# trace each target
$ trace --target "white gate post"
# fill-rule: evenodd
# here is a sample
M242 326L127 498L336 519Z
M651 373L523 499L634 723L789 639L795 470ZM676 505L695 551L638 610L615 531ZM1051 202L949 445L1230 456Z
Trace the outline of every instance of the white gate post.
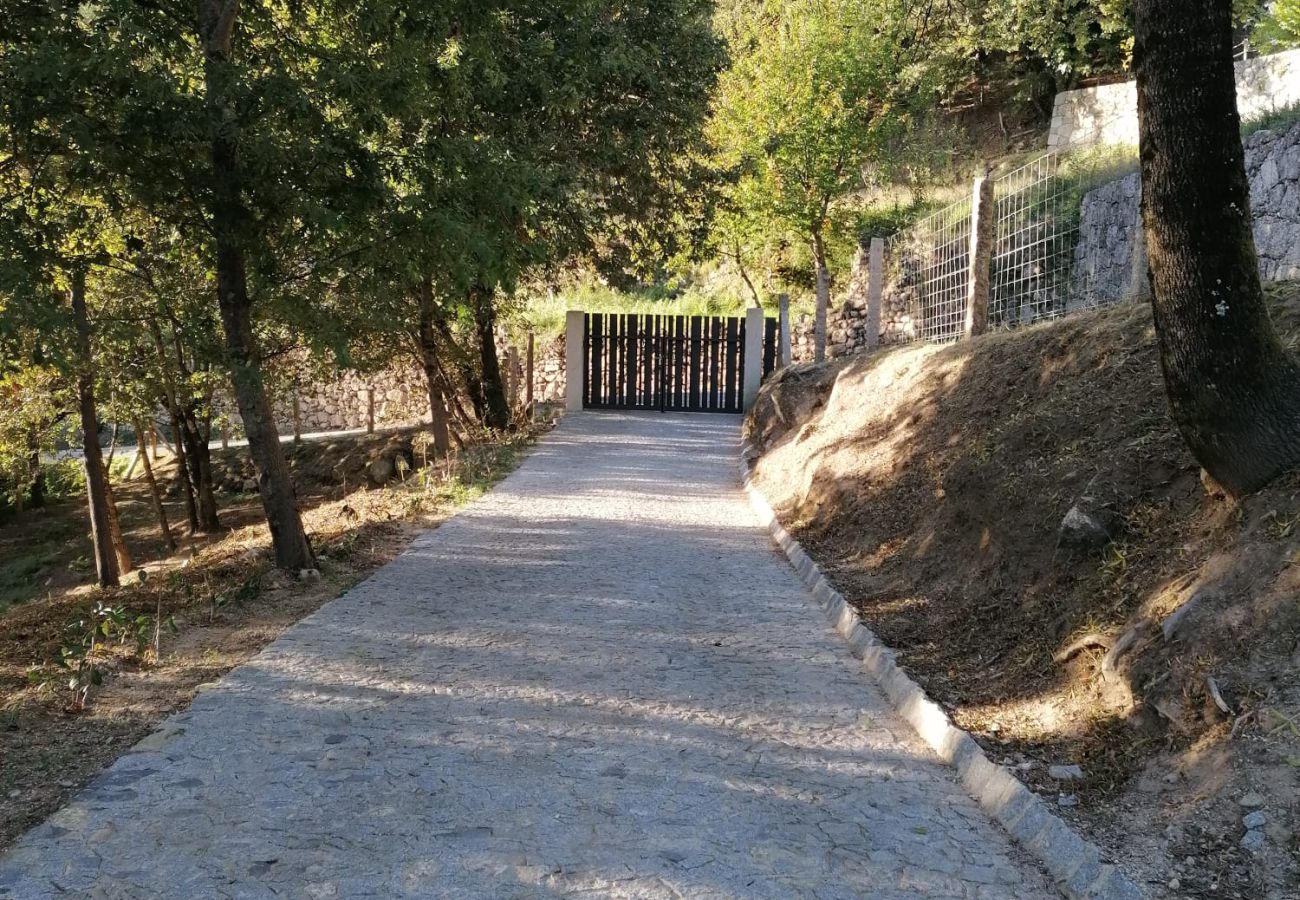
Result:
M585 315L583 311L569 310L566 315L565 369L566 385L566 410L571 412L583 410L583 390L586 378L584 345Z
M762 308L749 307L746 311L743 368L743 409L748 412L757 398L762 377L763 345L765 326L765 317Z

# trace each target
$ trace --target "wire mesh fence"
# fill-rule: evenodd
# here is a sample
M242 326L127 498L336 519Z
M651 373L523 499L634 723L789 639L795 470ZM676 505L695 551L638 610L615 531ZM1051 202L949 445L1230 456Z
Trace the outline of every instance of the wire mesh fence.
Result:
M897 307L891 322L895 332L894 341L924 340L937 343L959 339L964 331L970 262L971 202L964 199L919 221L887 242L886 257L891 268L887 276Z
M1117 247L1109 259L1080 258L1083 246L1106 245L1104 232L1114 231L1107 217L1091 214L1101 202L1114 203L1116 196L1091 195L1102 184L1128 190L1121 200L1136 212L1136 182L1131 155L1090 152L1065 154L1050 151L995 177L991 215L994 225L989 261L988 323L990 328L1013 328L1121 299L1127 283L1122 270L1125 248ZM926 217L887 241L885 325L889 342L956 340L964 335L971 276L972 199L964 199ZM1088 229L1087 240L1081 242L1081 228Z
M991 327L1011 327L1061 315L1071 304L1073 258L1079 230L1078 197L1071 178L1062 177L1060 154L1048 153L998 178L994 190L995 241L990 266L989 322Z

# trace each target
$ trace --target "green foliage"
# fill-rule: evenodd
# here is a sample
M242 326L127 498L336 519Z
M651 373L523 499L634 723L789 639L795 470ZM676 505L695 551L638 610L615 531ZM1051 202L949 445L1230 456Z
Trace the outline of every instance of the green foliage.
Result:
M916 40L922 25L908 4L886 0L775 0L751 6L733 4L719 13L732 47L733 65L720 81L710 132L717 164L729 181L714 230L715 246L741 266L835 236L851 246L857 236L849 234L858 214L860 192L895 180L908 162L906 136L924 121L926 111L937 102L947 73L942 54L919 54Z
M1269 9L1263 14L1252 36L1253 43L1268 52L1300 47L1300 0L1274 0Z

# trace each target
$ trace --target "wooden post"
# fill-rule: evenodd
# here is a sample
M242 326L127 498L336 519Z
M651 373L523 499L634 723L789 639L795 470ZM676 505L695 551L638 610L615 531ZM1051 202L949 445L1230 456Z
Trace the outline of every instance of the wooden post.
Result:
M790 366L792 362L791 325L789 303L789 295L781 292L778 296L779 321L778 326L778 367L782 368Z
M990 289L990 269L994 237L994 180L986 175L975 179L972 197L971 228L965 334L967 338L982 334L987 330L988 324Z
M156 425L151 422L149 430L149 440L152 456L154 461L159 461L158 436Z
M301 427L301 419L300 402L296 386L292 398L292 413L293 439L295 444L299 444L302 442Z
M534 400L535 334L530 330L527 337L526 358L526 388L525 403L531 410Z
M519 396L519 350L513 345L509 345L506 356L508 403L512 412L517 409Z
M221 427L221 445L223 450L229 450L229 440L230 424L228 420L223 420Z
M884 271L884 239L875 236L870 242L866 330L866 345L870 350L878 347L881 341L882 306Z
M565 369L566 384L565 389L566 411L573 412L583 410L584 383L586 378L585 341L585 312L571 310L566 312Z
M373 384L367 388L367 434L373 434L375 430L375 390Z

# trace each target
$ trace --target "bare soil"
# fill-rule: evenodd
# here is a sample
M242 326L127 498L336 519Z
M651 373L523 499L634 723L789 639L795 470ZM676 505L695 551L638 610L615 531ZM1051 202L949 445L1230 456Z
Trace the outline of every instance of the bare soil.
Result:
M1238 503L1206 490L1167 413L1149 308L1135 303L951 346L915 346L789 370L768 384L746 428L762 452L755 477L789 527L916 679L978 740L1140 878L1156 896L1300 898L1300 566L1300 477L1292 476ZM1061 545L1062 520L1076 504L1109 531L1092 548ZM1300 340L1300 283L1274 289L1275 319L1293 351ZM1263 850L1240 847L1255 801L1266 820ZM1052 779L1049 765L1081 765L1082 781Z
M449 464L422 473L418 449L411 453L413 430L344 438L290 448L306 527L318 556L320 572L300 579L273 568L268 537L257 495L237 492L249 464L244 449L215 453L222 533L181 538L185 514L177 492L168 497L167 510L182 549L167 556L143 479L114 485L127 542L146 575L112 591L94 588L83 496L0 520L0 562L27 561L14 569L10 595L20 601L0 615L0 849L61 806L68 798L171 713L187 706L197 690L257 653L285 629L398 555L416 534L436 525L514 467L518 453L534 437L527 434L472 445ZM97 605L123 608L127 620L145 616L147 647L116 634L98 642L90 662L102 675L102 684L91 688L84 705L67 684L72 672L58 663L63 650L83 635ZM387 487L367 483L366 469L377 457L403 452L414 468L397 472ZM159 463L160 479L174 481L174 465ZM159 652L152 648L153 626L158 623Z

